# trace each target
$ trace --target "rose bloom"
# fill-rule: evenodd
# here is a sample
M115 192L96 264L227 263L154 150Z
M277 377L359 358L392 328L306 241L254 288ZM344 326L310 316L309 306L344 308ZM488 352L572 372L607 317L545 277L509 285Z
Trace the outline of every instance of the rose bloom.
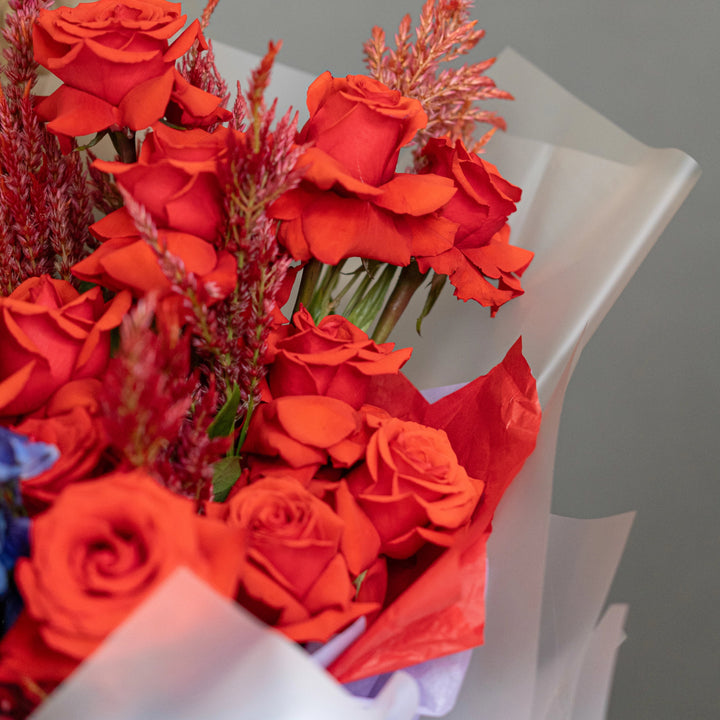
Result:
M284 395L323 395L340 399L358 409L364 404L368 386L377 375L397 374L413 352L411 348L394 351L394 343L375 344L368 335L343 317L335 315L325 317L316 326L308 310L302 308L294 315L292 324L281 326L269 337L270 350L268 356L270 363L267 378L268 386L273 397Z
M258 406L253 414L242 452L250 454L251 473L254 477L260 474L279 474L285 466L297 478L309 482L319 468L329 463L336 467L348 468L363 457L367 441L361 415L350 405L335 398L314 395L306 396L282 396Z
M83 659L177 568L185 565L221 594L230 597L235 594L244 564L244 534L221 523L198 515L194 502L171 493L142 471L116 473L67 487L49 510L36 518L31 529L31 558L19 560L16 570L16 580L29 616L37 625L37 632L48 647L73 658Z
M296 642L326 641L334 634L359 617L377 609L377 603L354 603L355 590L346 561L340 549L345 525L331 508L308 491L293 478L276 477L260 480L239 490L225 504L211 503L207 506L208 517L222 517L228 525L247 530L248 566L243 575L239 601L268 624L276 627Z
M209 115L209 105L217 109L221 100L197 88L189 91L175 67L175 62L189 50L198 37L206 48L197 19L170 44L170 39L182 29L187 19L179 4L156 0L99 0L92 3L83 3L74 8L60 7L54 10L41 10L33 31L33 43L36 60L63 81L64 85L38 104L38 113L51 131L59 135L76 137L109 129L144 129L163 117L171 98L185 107L186 113L192 117ZM223 118L228 113L218 111Z
M103 299L101 289L96 287L81 295L66 281L41 276L28 279L7 297L0 297L0 417L24 415L40 408L58 389L71 380L98 376L106 367L110 351L110 331L119 325L130 305L130 295L122 292L106 304Z
M224 198L220 176L223 172L229 136L242 140L240 133L222 127L211 133L199 129L183 131L159 124L146 136L137 163L95 161L95 166L115 176L116 182L149 212L158 229L158 238L171 254L181 260L186 270L198 277L202 285L213 287L206 300L211 301L226 297L235 288L237 263L229 252L216 250L214 245L222 231ZM160 268L156 255L139 233L128 211L122 207L91 226L91 233L102 242L100 247L73 267L73 273L83 280L100 283L113 289L129 288L137 297L153 290L163 295L170 291L170 282Z
M470 477L459 462L445 432L413 422L392 418L381 422L368 444L365 463L352 470L347 478L348 486L362 508L376 527L382 541L382 552L391 557L400 559L410 557L427 542L445 547L449 546L456 531L468 524L484 490L482 481Z
M24 506L30 517L46 509L66 486L73 482L88 479L99 473L101 455L110 443L105 425L99 414L98 400L102 383L94 377L82 380L71 381L55 393L46 406L44 416L30 416L13 429L35 440L55 446L60 452L60 456L50 468L23 481L20 486Z
M458 226L453 245L437 255L417 255L419 269L424 273L430 268L441 274L448 275L456 290L454 294L463 300L474 299L484 306L492 306L494 315L500 305L523 293L519 278L528 266L533 256L532 252L509 244L509 227L506 222L509 215L514 212L522 191L503 178L496 167L473 153L468 152L459 140L453 145L449 140L432 138L424 148L425 171L452 179L457 189L456 193L439 212L441 216L455 222ZM497 280L497 287L487 279Z
M417 130L425 126L427 117L418 101L406 97L371 78L363 76L336 78L325 72L309 88L307 98L310 119L299 134L298 143L313 143L298 163L306 170L301 186L280 198L272 207L272 214L282 221L279 238L294 258L301 260L315 259L334 265L341 259L354 256L385 261L398 265L407 265L413 255L434 255L451 246L455 224L433 214L455 193L452 181L438 176L395 173L400 149L411 141Z

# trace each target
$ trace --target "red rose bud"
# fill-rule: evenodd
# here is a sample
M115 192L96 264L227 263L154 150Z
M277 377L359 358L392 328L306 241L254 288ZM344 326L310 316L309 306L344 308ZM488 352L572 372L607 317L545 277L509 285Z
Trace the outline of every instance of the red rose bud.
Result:
M202 130L181 131L159 124L147 136L136 164L96 161L95 165L101 170L114 174L118 184L149 212L158 230L158 241L173 256L181 261L186 271L195 275L203 286L213 286L213 294L202 299L210 304L225 297L233 291L236 281L236 262L229 252L214 249L222 230L224 197L220 178L227 155L228 135L235 132L222 127L210 134ZM73 267L73 273L81 279L114 289L127 288L137 297L152 291L165 295L171 290L170 281L161 269L156 254L140 234L128 210L122 207L91 226L91 233L102 242L100 247Z
M34 519L31 534L31 558L19 561L16 571L16 579L29 615L37 625L39 635L48 647L73 658L82 659L96 649L110 632L124 620L178 567L186 566L218 592L229 597L235 594L245 561L244 534L217 521L197 515L195 502L172 494L141 470L128 473L117 473L67 487L49 510Z
M18 432L32 438L55 446L61 452L58 460L47 470L23 481L20 488L24 506L30 516L34 515L50 506L65 487L71 483L93 477L103 471L98 469L100 458L109 444L108 434L103 421L99 416L99 398L102 387L101 381L93 378L69 382L56 392L45 407L45 416L31 416L14 428Z
M366 445L366 438L360 413L343 401L331 397L330 396L284 396L260 405L254 412L243 448L243 452L258 456L277 458L278 462L273 465L273 474L277 474L283 465L296 470L304 470L298 475L309 480L322 465L331 463L337 467L349 467L363 457ZM249 458L252 472L253 458Z

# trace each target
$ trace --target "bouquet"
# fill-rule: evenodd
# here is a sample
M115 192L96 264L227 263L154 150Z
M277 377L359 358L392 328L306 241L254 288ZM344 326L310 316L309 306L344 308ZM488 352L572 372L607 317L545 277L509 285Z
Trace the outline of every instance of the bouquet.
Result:
M343 682L371 678L483 642L486 546L496 505L534 447L541 417L535 384L517 342L491 373L430 405L400 371L410 354L385 341L403 309L423 287L417 326L430 314L448 278L459 298L488 306L491 313L522 293L520 279L533 254L511 243L508 221L521 192L479 155L493 134L472 141L478 121L502 128L500 117L473 106L473 101L506 96L484 74L491 63L440 72L438 63L471 49L481 37L468 17L468 3L426 3L413 43L409 18L401 25L392 51L377 28L365 49L371 76L319 77L308 89L309 120L299 131L290 112L278 121L265 96L277 46L272 46L228 111L229 93L202 32L212 10L189 28L176 4L144 0L47 11L37 3L16 3L6 31L11 42L3 116L4 283L0 407L5 433L7 539L30 524L29 549L8 553L7 634L0 647L5 714L24 715L92 653L181 566L308 651L326 640L331 673ZM65 83L43 100L31 96L37 60ZM98 160L93 154L103 137L113 142L116 160ZM297 301L289 321L280 313L297 273ZM30 473L18 447L50 458ZM410 172L399 172L399 151L413 141ZM171 612L182 617L184 592L176 590Z

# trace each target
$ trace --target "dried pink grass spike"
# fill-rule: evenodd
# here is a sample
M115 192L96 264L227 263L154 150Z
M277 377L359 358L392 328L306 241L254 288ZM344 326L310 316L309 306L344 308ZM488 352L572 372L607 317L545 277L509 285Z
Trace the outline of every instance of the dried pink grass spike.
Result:
M237 338L236 359L231 378L240 388L245 415L249 416L259 400L259 385L265 371L264 362L265 349L275 307L290 260L278 245L276 222L269 219L268 208L285 192L295 187L301 178L295 167L303 149L295 144L297 118L289 112L274 125L276 102L268 108L264 99L275 57L281 45L270 43L268 52L250 78L248 89L244 96L240 91L235 105L233 126L243 134L233 135L227 152L229 158L225 180L225 204L227 221L224 245L238 260L238 283L236 292L226 305L225 321L229 337Z
M36 115L31 91L37 77L37 69L32 50L32 26L41 9L53 4L44 0L11 0L3 34L9 46L4 52L6 63L2 70L5 81L0 96L0 220L3 230L0 241L0 292L8 293L29 276L46 273L71 281L70 267L79 260L88 244L92 246L93 242L88 232L95 195L88 182L85 165L77 153L62 155L56 138L48 133Z
M180 322L186 327L187 333L192 339L195 362L205 368L205 376L215 374L224 388L226 380L226 367L231 353L225 334L218 326L217 309L208 302L217 298L217 289L212 283L202 284L193 273L188 272L182 260L168 251L164 244L160 241L157 228L149 212L126 191L120 188L125 208L132 218L139 233L158 257L159 266L170 283L171 291L178 302L176 309Z
M469 20L472 0L427 0L423 7L413 44L410 15L404 17L395 36L395 51L386 46L384 30L377 27L373 28L372 35L364 47L367 67L371 75L388 86L421 102L428 116L427 126L416 135L414 155L416 163L424 145L430 137L447 135L453 140L460 139L468 147L477 152L493 133L486 133L477 143L473 139L478 122L489 124L496 128L505 129L505 122L498 114L480 109L475 103L490 99L513 99L510 94L497 88L493 80L483 74L495 61L495 57L472 65L441 69L442 65L469 53L484 36L484 30L475 29L477 21Z
M156 476L160 482L175 492L202 502L211 498L213 465L226 453L230 443L230 438L209 438L208 429L215 415L218 399L213 380L207 388L200 382L200 373L191 369L190 334L181 334L171 315L166 317L160 312L153 295L140 300L122 322L119 352L110 362L104 377L103 415L119 467L143 467Z
M176 493L195 499L201 508L205 502L213 500L213 477L215 464L226 455L232 441L230 437L211 438L207 432L216 415L217 407L223 402L217 391L214 378L210 378L208 388L197 386L194 395L192 417L181 423L175 442L167 447L155 464L155 471L165 485Z
M215 9L219 2L219 0L208 0L208 1L200 19L200 25L202 30L205 31L206 30L212 15Z
M148 211L121 188L125 204L140 234L157 255L161 269L170 281L173 297L179 302L159 310L154 296L146 296L126 319L121 329L121 344L117 357L111 361L105 380L108 401L105 405L105 414L116 451L124 464L148 468L169 490L196 500L200 504L213 498L213 465L227 453L232 437L210 438L208 430L225 399L219 391L215 373L222 383L226 383L227 361L232 355L228 340L218 324L215 307L209 307L205 300L212 295L212 288L199 285L197 276L188 272L181 260L168 251L159 238L158 230Z
M227 83L221 75L215 63L214 50L210 41L205 41L201 33L189 51L181 60L178 68L181 74L190 84L222 99L222 107L226 107L230 95ZM219 0L209 0L200 19L201 31L205 31Z

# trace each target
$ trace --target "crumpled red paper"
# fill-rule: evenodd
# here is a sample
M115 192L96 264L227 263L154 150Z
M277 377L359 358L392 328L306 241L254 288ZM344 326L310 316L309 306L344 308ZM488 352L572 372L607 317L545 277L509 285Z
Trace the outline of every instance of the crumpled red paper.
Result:
M469 528L456 538L453 546L438 557L438 549L432 547L412 561L400 561L394 571L399 583L405 588L360 638L327 669L342 683L396 670L482 644L485 619L486 547L494 512L503 494L534 448L542 416L534 379L522 353L522 342L518 340L500 363L487 374L432 404L428 403L403 375L385 378L375 386L368 401L404 418L445 430L459 459L470 475L485 481L484 495Z

